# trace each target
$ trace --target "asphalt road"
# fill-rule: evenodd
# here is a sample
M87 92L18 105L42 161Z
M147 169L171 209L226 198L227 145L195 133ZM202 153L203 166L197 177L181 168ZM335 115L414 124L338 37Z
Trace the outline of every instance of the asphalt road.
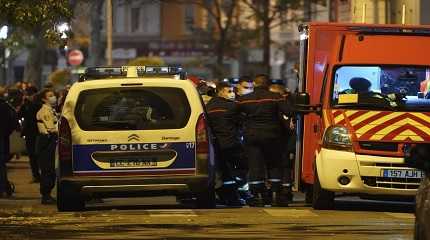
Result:
M28 164L24 158L9 164L9 177L16 183L17 193L12 199L0 199L0 239L373 239L412 239L414 219L413 210L413 204L401 202L384 202L364 200L352 197L342 198L336 202L336 209L331 211L315 211L303 203L303 195L299 194L295 195L295 203L287 208L251 208L247 207L239 208L224 208L219 205L217 209L207 210L193 209L191 204L177 204L174 197L118 199L104 199L104 203L89 203L85 212L67 213L57 213L55 206L47 206L41 205L38 193L38 184L29 184L30 178Z

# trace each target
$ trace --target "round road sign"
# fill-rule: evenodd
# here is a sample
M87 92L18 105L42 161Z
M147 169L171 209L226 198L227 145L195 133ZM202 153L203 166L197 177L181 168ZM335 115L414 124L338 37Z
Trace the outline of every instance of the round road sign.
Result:
M79 65L83 62L84 57L82 52L80 50L74 49L76 50L71 50L68 55L68 60L69 64L74 66Z

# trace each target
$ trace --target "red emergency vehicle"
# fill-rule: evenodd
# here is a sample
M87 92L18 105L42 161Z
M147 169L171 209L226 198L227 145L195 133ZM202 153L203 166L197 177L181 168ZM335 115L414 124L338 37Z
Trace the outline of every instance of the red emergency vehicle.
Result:
M297 157L295 165L296 188L308 186L307 199L315 209L328 209L334 207L334 200L336 193L349 193L367 195L381 195L414 196L424 173L420 170L408 168L404 162L404 150L412 144L430 143L430 26L383 25L320 23L311 23L300 27L300 62L298 107L300 113L298 123Z

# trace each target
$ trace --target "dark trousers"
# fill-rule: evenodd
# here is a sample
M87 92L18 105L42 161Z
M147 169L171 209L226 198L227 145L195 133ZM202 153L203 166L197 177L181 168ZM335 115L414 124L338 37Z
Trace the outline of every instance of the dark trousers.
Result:
M254 186L260 186L264 184L267 180L270 182L279 184L281 182L282 172L282 164L283 160L282 147L282 143L281 138L273 138L269 139L249 139L245 141L245 150L248 161L249 170L248 175L248 181L251 191Z
M26 149L29 157L29 160L33 178L36 179L40 179L40 170L37 157L36 154L36 137L38 136L25 136L26 145Z
M236 168L241 161L241 150L239 145L238 147L224 148L219 149L218 154L218 168L221 173L221 177L223 182L230 182L235 181Z
M2 136L0 136L0 194L6 191L8 184L7 171L6 162L9 156L8 146L10 146L5 142L8 141L8 137Z
M40 192L42 196L46 196L50 195L53 188L54 188L56 179L55 166L55 156L56 144L57 137L54 135L47 135L39 134L37 138L37 145L36 149L37 157L41 172L40 179Z

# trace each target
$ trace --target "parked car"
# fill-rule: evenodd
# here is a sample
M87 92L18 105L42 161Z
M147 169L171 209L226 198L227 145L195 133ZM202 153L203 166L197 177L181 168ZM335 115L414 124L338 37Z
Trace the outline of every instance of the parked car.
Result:
M214 161L211 140L201 97L191 81L187 80L181 69L170 67L104 67L87 69L80 82L74 84L70 89L65 100L59 125L57 206L60 211L71 211L82 210L85 206L85 200L95 196L99 198L112 197L171 195L189 196L196 199L199 208L215 208L214 181Z

